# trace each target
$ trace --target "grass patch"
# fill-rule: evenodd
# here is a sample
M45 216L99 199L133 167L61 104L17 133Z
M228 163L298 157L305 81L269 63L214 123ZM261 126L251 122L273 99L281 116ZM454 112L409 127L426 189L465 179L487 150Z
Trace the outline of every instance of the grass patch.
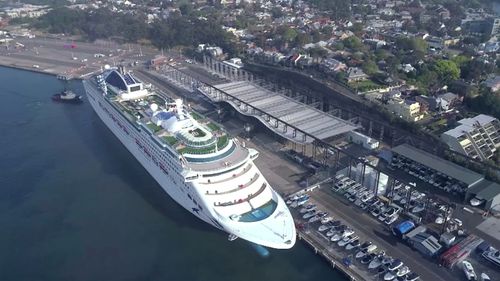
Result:
M150 122L146 124L147 127L155 133L161 130L162 129L161 127L156 125L156 124Z
M196 128L196 129L192 131L192 134L196 137L202 137L206 136L206 133L202 130L200 128Z
M220 130L220 127L212 122L211 122L207 124L207 126L213 133L213 131L217 131Z
M190 113L193 119L198 120L203 119L203 117L199 114L193 111Z
M167 143L167 144L171 146L175 145L178 141L174 136L165 136L161 138Z
M364 81L360 81L350 82L349 85L351 87L359 92L363 92L376 89L381 87L383 86L371 80L362 80Z
M191 147L187 146L178 150L181 154L206 154L211 153L215 151L215 145L213 145L209 146L200 148Z
M217 146L218 150L222 149L227 146L228 142L229 144L229 139L227 135L222 135L222 136L218 138L217 142Z

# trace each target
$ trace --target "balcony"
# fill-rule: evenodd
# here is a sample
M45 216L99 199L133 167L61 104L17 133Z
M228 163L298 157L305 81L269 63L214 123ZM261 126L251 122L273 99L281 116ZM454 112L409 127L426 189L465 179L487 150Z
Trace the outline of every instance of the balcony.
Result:
M245 198L241 199L237 199L233 200L234 201L219 203L221 202L214 203L214 206L218 207L218 206L222 207L227 206L231 206L243 203L248 202L259 195L266 189L267 185L266 183L263 183L261 187L256 193L250 194Z

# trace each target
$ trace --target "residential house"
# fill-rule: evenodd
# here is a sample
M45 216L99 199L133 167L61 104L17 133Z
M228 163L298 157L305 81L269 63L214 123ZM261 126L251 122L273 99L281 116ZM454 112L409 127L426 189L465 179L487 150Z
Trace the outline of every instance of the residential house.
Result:
M343 63L335 59L331 58L326 58L328 59L324 59L320 65L320 67L323 71L327 72L331 72L335 73L338 72L343 71L347 68L346 64Z
M347 71L347 78L348 82L359 81L366 80L368 77L368 75L364 73L362 69L357 67L349 67Z
M399 117L407 121L411 122L415 122L421 120L425 116L421 112L420 107L420 103L416 101L405 99L399 98L395 98L388 101L387 107L389 110Z
M496 76L490 78L485 81L484 83L487 87L491 89L492 92L496 92L500 90L500 75L496 75Z
M431 97L422 95L415 97L415 100L420 103L421 111L422 112L435 111L438 107L438 103L435 97Z
M438 95L436 99L439 109L440 109L446 112L454 108L462 103L463 99L463 98L453 93L449 92L446 93Z

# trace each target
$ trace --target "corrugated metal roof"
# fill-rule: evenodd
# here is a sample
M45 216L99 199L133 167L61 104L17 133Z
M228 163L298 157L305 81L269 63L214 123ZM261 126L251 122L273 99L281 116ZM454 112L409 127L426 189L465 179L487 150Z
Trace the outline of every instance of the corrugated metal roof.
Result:
M279 120L302 130L308 134L320 139L325 139L352 131L360 127L358 125L326 113L318 109L300 102L294 99L251 83L246 81L234 81L232 82L214 85L215 88L237 98L241 101L250 105L274 117ZM284 134L283 124L279 124L271 129ZM311 138L307 138L307 143L314 140ZM287 134L292 135L291 129Z
M488 201L494 198L500 194L500 185L496 183L490 182L488 181L490 183L476 194L476 198L481 199Z
M423 165L433 169L442 173L448 176L464 183L470 186L480 181L484 178L483 176L470 170L436 156L422 150L416 148L407 144L403 144L393 148L392 151Z
M433 236L428 233L420 233L411 238L412 241L421 245L427 249L431 254L434 254L439 251L442 247L439 243L439 241Z

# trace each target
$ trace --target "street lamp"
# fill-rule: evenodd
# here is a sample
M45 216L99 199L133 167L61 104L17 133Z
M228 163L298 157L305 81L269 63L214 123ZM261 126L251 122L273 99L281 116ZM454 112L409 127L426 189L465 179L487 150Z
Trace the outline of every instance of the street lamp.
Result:
M246 123L244 126L245 133L247 141L250 139L250 134L251 128L250 124Z
M216 112L217 111L218 118L218 122L221 122L221 116L222 112L221 108L217 108Z

